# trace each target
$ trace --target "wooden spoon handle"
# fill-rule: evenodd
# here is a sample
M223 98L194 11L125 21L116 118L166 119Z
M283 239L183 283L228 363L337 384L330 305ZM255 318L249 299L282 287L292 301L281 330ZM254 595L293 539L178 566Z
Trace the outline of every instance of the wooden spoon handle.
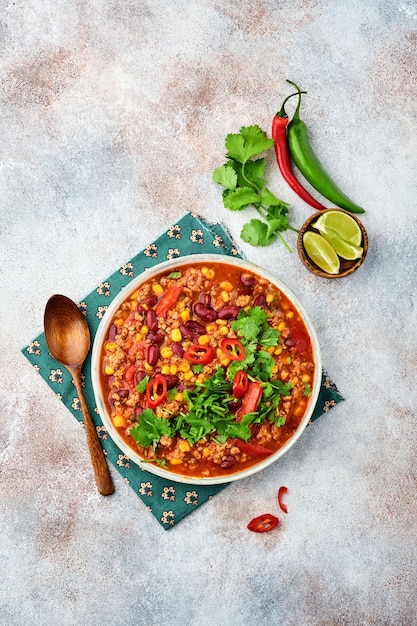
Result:
M74 381L80 403L83 416L86 435L96 483L99 493L104 496L111 495L114 491L114 487L105 456L98 437L97 432L91 418L83 392L79 374L73 373Z

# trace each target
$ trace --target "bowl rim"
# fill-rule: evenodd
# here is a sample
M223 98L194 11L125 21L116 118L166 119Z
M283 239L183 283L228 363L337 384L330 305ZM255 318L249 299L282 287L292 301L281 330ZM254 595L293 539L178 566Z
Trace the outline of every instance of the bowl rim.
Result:
M315 408L320 390L322 374L322 364L320 348L316 332L304 307L295 294L282 281L267 270L256 264L241 258L219 254L193 254L162 262L145 270L121 289L109 305L99 324L94 338L91 356L91 377L93 390L97 408L101 419L110 437L123 453L141 469L173 482L198 485L218 485L233 482L250 476L261 471L282 457L298 440L308 424ZM251 271L268 280L282 291L300 313L311 339L315 366L313 388L305 414L296 431L280 449L262 461L242 471L227 475L207 478L181 475L144 461L123 439L113 425L102 397L99 370L101 350L109 325L114 313L130 293L134 292L141 284L171 268L184 266L197 261L202 262L238 265L244 270Z

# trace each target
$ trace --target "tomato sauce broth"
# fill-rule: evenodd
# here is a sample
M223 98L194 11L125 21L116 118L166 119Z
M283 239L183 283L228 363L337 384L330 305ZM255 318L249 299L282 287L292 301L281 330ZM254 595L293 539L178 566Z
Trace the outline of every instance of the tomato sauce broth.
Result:
M177 474L199 478L223 476L236 473L257 464L281 448L295 433L307 410L314 381L315 366L312 342L300 313L283 292L265 278L228 263L196 263L159 274L145 282L127 296L114 315L101 350L101 390L112 424L129 447L148 462L157 464Z

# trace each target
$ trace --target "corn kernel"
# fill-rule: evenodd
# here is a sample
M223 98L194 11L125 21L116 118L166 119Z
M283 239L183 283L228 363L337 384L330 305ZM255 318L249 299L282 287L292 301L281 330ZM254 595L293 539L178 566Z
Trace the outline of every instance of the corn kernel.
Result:
M131 294L130 298L133 300L137 300L139 296L139 290L137 290Z
M175 342L180 342L182 339L182 334L180 329L179 328L175 328L172 330L171 337L172 341Z
M183 378L188 381L191 380L194 376L193 372L190 370L186 372L185 371Z
M210 269L205 266L204 266L201 268L201 272L204 277L207 277L207 274L209 270Z
M170 372L168 372L172 375L176 375L178 370L178 368L176 364L172 364L170 367Z
M179 370L184 373L190 371L191 366L189 362L187 361L182 361L179 366Z
M116 348L116 343L114 342L107 342L105 345L105 349L111 352L114 352Z
M111 366L107 365L105 367L105 374L108 375L112 375L114 374L114 370Z
M183 300L179 300L177 304L177 306L178 310L182 311L185 307L185 304Z
M280 355L282 352L282 346L279 346L275 349L274 354L276 355Z
M290 310L286 315L287 318L289 319L293 319L294 315L294 312Z
M113 423L116 428L123 427L124 425L124 419L122 415L116 415L113 419Z
M293 377L291 382L295 385L299 382L299 380L298 376L294 376L296 377Z
M281 372L281 379L284 380L288 377L289 373L287 370L283 369Z
M132 300L129 302L129 306L132 311L135 310L136 310L137 306L137 302Z
M149 310L149 306L145 303L141 303L141 306L143 310L147 311Z
M140 342L143 338L143 334L139 333L137 333L135 338L136 342Z
M216 326L212 325L207 325L206 327L206 331L209 333L213 333L216 329Z
M170 366L168 365L163 365L161 369L161 373L164 375L169 375L170 373Z
M219 359L224 356L225 356L225 354L222 349L223 348L218 347L216 350L216 354Z
M275 350L275 347L272 346L267 348L267 352L271 354L274 354Z
M145 335L149 332L149 328L145 325L143 325L140 330L140 332L143 334L141 335Z
M220 358L220 362L223 367L227 367L229 366L231 361L230 360L229 358L224 356Z
M222 281L220 284L221 289L225 291L230 292L233 290L233 285L228 281Z
M178 392L175 396L174 400L175 399L178 402L182 402L184 397L183 393L182 392Z
M222 336L224 336L228 335L229 330L228 330L227 326L221 326L219 330L219 334Z
M281 331L285 328L285 323L283 320L278 326L278 331L282 332Z
M121 318L119 318L114 321L114 323L115 325L120 327L123 323L123 319Z
M303 409L303 407L302 405L299 405L295 408L294 412L294 416L298 417L302 413Z
M216 322L219 326L226 326L227 324L227 320L217 319Z
M190 451L190 446L189 442L185 440L181 440L179 443L179 450L182 452L186 452Z
M224 303L230 302L228 301L230 300L229 293L227 291L223 290L221 293L221 298Z
M272 370L271 370L273 374L277 373L278 371L278 365L274 365L272 368Z
M155 295L162 295L164 291L163 287L158 283L154 283L156 284L153 284L152 289Z
M191 316L190 310L188 309L183 309L180 314L182 321L184 321L184 322L189 320Z
M169 461L171 465L175 465L182 464L183 461L181 459L173 458L171 459L169 459Z
M210 453L210 449L208 447L204 447L202 451L203 456L206 458L208 457Z
M160 353L161 357L165 359L166 358L170 358L173 354L172 350L169 346L165 346L161 348Z
M212 280L214 277L215 273L213 269L207 269L207 272L205 277L210 280Z
M198 384L202 384L203 383L205 379L204 375L199 375L196 379L196 383Z
M207 345L209 344L211 339L209 335L205 334L204 335L200 335L198 338L198 341L199 345Z
M153 370L153 368L149 363L145 362L144 365L144 369L149 372L152 372Z
M266 302L269 304L271 304L274 300L275 297L274 294L270 293L269 292L266 296Z
M311 378L310 375L306 374L304 374L301 379L303 383L307 383L310 382Z

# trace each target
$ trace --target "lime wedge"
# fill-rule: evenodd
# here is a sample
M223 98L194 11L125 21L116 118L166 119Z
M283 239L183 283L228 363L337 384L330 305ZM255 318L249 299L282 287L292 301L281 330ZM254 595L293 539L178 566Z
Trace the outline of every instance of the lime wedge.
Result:
M362 242L362 233L358 224L354 218L340 211L329 211L322 214L312 225L323 234L334 235L355 246L359 247Z
M352 260L361 258L363 254L363 248L355 245L346 240L339 237L337 235L329 234L323 231L321 234L332 246L338 255L340 257L347 260Z
M306 253L314 263L324 271L330 274L338 274L340 269L340 260L335 250L329 242L322 235L310 231L306 231L303 236L303 243Z

